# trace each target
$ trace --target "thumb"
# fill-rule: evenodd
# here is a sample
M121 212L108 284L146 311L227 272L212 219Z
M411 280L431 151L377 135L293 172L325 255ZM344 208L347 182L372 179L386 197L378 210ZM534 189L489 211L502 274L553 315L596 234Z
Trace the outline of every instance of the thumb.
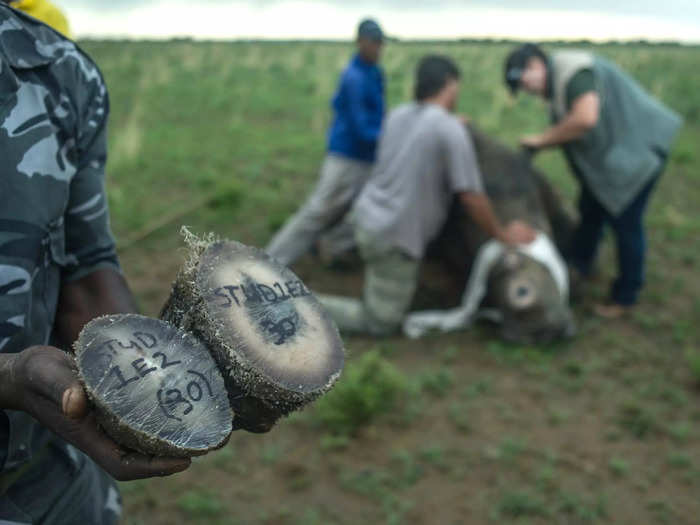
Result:
M61 399L61 408L64 415L72 419L81 419L88 413L88 406L87 397L83 389L80 384L76 382L64 390Z
M73 419L81 419L88 413L88 401L87 396L77 376L75 366L70 356L61 352L57 365L48 381L51 393L51 400L57 404L64 416Z
M72 358L61 350L51 347L33 347L21 353L21 369L25 384L32 391L48 402L54 405L64 416L75 419L83 418L88 412L88 402L86 394L78 379Z

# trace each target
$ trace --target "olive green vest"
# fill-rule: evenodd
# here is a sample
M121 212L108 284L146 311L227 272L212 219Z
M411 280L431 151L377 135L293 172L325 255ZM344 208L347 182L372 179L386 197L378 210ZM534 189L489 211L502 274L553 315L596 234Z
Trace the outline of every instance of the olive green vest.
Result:
M553 122L559 122L568 112L566 105L566 89L573 76L584 68L592 69L600 102L600 114L596 126L579 139L572 141L565 145L566 150L598 201L613 215L619 215L632 201L646 184L652 179L662 166L662 156L667 155L674 139L682 123L681 117L648 94L634 79L605 59L583 51L562 51L551 54L552 92L551 109Z

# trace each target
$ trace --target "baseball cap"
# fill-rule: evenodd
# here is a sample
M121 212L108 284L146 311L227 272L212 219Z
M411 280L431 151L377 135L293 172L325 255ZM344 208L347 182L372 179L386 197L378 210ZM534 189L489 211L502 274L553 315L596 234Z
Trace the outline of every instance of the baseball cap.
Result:
M358 29L358 38L367 38L381 43L384 39L384 34L381 28L377 22L372 19L365 19L359 24Z
M505 65L505 82L512 94L516 94L520 86L520 82L523 74L527 66L528 61L534 56L540 57L546 62L546 56L542 50L536 44L526 43L513 50L507 57Z

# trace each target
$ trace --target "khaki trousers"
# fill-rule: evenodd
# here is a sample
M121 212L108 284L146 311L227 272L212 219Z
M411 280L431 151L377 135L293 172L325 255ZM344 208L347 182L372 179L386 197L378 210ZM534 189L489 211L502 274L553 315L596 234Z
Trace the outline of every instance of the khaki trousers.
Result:
M367 333L380 336L389 335L399 330L403 320L410 307L416 289L420 260L411 257L398 248L387 247L384 241L358 228L355 232L356 242L365 264L365 280L362 300L328 295L318 295L319 299L342 332L351 333Z
M280 231L275 235L266 248L267 253L284 265L290 265L307 252L323 233L330 233L328 239L333 246L332 250L338 253L352 246L351 232L343 222L344 218L370 175L371 164L350 159L329 153L325 159L321 171L320 179L302 207L288 220ZM339 231L333 233L335 226Z

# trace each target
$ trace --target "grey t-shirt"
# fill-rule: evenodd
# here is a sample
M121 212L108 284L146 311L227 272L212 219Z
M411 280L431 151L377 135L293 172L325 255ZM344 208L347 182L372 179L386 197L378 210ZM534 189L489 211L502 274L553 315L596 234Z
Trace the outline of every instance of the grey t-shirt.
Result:
M438 234L446 219L454 194L467 191L483 192L482 180L471 139L463 123L440 106L433 104L407 103L393 110L387 118L383 134L380 140L377 160L371 176L357 200L353 210L354 221L357 226L384 239L388 246L399 248L416 258L422 258L427 244Z

